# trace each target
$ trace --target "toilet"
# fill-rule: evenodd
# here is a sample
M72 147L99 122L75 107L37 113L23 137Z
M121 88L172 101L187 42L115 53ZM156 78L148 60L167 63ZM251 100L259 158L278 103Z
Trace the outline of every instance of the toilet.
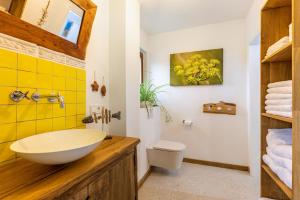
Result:
M147 148L148 161L150 166L152 166L164 168L170 170L175 170L180 169L182 164L184 151L187 147L185 145L181 143L162 140L156 144L149 148Z

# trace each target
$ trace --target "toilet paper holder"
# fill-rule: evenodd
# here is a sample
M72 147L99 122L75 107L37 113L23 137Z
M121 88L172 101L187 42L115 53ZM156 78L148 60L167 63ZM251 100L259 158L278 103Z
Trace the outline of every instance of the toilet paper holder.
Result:
M184 126L192 126L193 122L189 120L183 120L182 122Z

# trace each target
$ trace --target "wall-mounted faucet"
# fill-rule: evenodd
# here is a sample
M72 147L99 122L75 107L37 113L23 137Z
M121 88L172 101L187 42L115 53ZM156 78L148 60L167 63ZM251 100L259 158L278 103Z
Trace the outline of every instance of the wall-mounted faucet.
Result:
M27 96L29 92L30 91L28 91L24 93L22 91L16 90L17 91L13 91L12 94L11 92L9 96L11 100L15 102L19 102L23 100L25 98L29 100L31 99Z
M61 108L64 108L65 103L64 102L64 98L59 92L56 94L45 95L41 95L37 92L36 92L32 94L31 99L35 101L36 102L38 102L40 99L47 98L49 102L54 103L57 101L59 102Z

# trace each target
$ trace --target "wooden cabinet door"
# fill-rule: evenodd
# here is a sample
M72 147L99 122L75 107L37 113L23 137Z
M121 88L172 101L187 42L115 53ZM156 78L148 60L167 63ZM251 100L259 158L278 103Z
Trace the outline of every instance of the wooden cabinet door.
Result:
M88 188L89 200L109 200L109 173L107 172L88 185Z
M135 158L134 153L129 154L125 157L119 162L114 166L112 168L110 171L110 200L133 200L137 199L136 188L136 184L135 180L136 176L135 171Z
M72 189L71 189L59 197L54 199L59 200L87 200L89 199L88 188L89 187L84 187L80 189L77 187Z

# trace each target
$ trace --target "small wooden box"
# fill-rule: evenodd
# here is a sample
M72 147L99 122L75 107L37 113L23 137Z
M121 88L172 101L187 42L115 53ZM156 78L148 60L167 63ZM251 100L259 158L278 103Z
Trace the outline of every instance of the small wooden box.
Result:
M221 101L220 103L216 103L204 104L203 107L203 112L206 113L224 114L232 115L236 115L236 104L223 102Z

